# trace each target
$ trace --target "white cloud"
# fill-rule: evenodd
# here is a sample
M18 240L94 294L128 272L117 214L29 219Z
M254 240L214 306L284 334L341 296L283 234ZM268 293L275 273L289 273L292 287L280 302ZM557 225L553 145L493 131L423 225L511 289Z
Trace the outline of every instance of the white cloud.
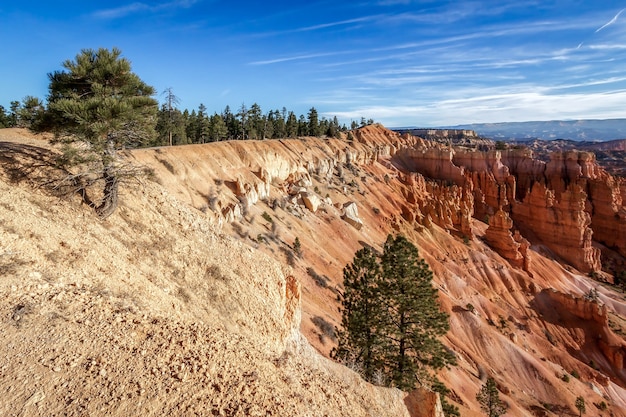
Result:
M144 12L152 13L168 9L185 8L189 8L200 0L175 0L170 2L154 5L150 5L140 2L136 2L115 8L99 10L91 14L95 17L103 19L113 19L122 18L132 14Z
M602 30L611 25L614 24L625 9L622 9L609 21L595 31L595 33L602 31Z
M626 89L612 92L585 94L571 94L551 95L538 92L524 92L507 94L478 96L467 98L451 99L428 103L420 103L386 106L359 106L347 111L329 111L343 119L354 119L362 117L372 118L388 126L438 126L477 123L487 123L538 120L550 120L588 118L623 118L623 109L626 105Z

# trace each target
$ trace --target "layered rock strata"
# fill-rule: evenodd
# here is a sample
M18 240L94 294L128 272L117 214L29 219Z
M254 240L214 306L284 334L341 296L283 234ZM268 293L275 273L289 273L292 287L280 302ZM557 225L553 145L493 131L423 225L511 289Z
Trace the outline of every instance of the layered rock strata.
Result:
M485 237L488 244L498 252L502 256L508 260L512 265L523 269L529 271L530 261L528 254L529 242L520 235L517 230L515 237L510 231L513 226L513 221L506 212L500 209L489 219L489 226L486 231Z
M578 185L571 185L561 195L560 201L556 199L554 191L548 189L541 183L535 183L531 191L522 202L513 205L513 219L529 228L538 237L555 253L583 272L600 271L600 251L592 246L591 216L585 211L586 194Z

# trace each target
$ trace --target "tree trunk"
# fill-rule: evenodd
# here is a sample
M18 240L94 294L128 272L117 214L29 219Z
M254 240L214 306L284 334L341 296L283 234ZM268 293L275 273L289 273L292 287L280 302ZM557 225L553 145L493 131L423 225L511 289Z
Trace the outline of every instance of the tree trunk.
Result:
M114 164L116 158L115 145L113 140L108 140L107 147L103 156L103 162L104 166L103 171L103 178L105 182L103 190L103 198L101 203L95 209L97 215L103 219L108 217L114 212L118 205L119 178L115 169Z
M103 199L100 205L96 207L96 214L103 219L109 216L114 212L118 205L118 200L119 180L115 174L114 170L110 167L104 169L103 177L105 182L103 192Z

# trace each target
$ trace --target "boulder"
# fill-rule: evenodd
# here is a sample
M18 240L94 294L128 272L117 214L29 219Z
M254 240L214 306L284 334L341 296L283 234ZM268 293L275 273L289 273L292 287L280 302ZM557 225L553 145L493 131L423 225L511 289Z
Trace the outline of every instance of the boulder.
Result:
M302 193L302 198L303 202L307 209L314 213L316 212L321 203L320 199L317 195L313 194L305 193L303 195Z
M350 224L358 230L360 230L363 226L363 222L358 216L358 209L356 203L352 202L347 202L349 203L345 203L343 207L344 213L342 217L346 222Z

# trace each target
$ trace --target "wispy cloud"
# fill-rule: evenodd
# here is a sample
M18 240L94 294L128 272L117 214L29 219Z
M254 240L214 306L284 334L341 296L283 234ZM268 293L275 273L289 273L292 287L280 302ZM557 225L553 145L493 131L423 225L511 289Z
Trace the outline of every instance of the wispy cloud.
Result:
M126 17L126 16L142 12L151 13L172 9L183 8L189 8L200 0L175 0L170 2L154 5L150 5L140 2L135 2L115 8L95 11L92 15L97 18L104 19L116 19Z
M388 126L399 126L408 124L413 125L438 126L484 122L541 120L591 118L613 118L624 117L620 111L626 104L626 91L622 90L606 93L566 94L552 95L541 92L523 92L487 95L480 95L477 89L475 97L453 99L434 102L416 102L409 104L383 106L377 105L363 106L345 111L331 112L344 119L357 119L364 116L373 118Z
M595 45L589 45L588 48L594 50L617 50L626 49L626 44L597 44Z
M355 18L329 22L287 29L267 31L253 34L254 37L269 37L283 35L293 33L303 33L317 31L337 27L354 27L367 22L371 22L377 19L384 17L384 15L369 15Z
M343 52L330 52L328 53L317 53L289 56L278 58L273 59L250 62L249 65L267 65L285 62L292 61L303 60L322 57L329 56L338 55Z
M303 27L285 31L282 32L300 32L313 31L332 27L348 25L356 23L361 23L373 20L379 16L366 16L363 17L332 22Z
M597 33L601 31L607 27L617 22L617 21L619 17L625 9L622 9L609 21L599 28L594 32Z

